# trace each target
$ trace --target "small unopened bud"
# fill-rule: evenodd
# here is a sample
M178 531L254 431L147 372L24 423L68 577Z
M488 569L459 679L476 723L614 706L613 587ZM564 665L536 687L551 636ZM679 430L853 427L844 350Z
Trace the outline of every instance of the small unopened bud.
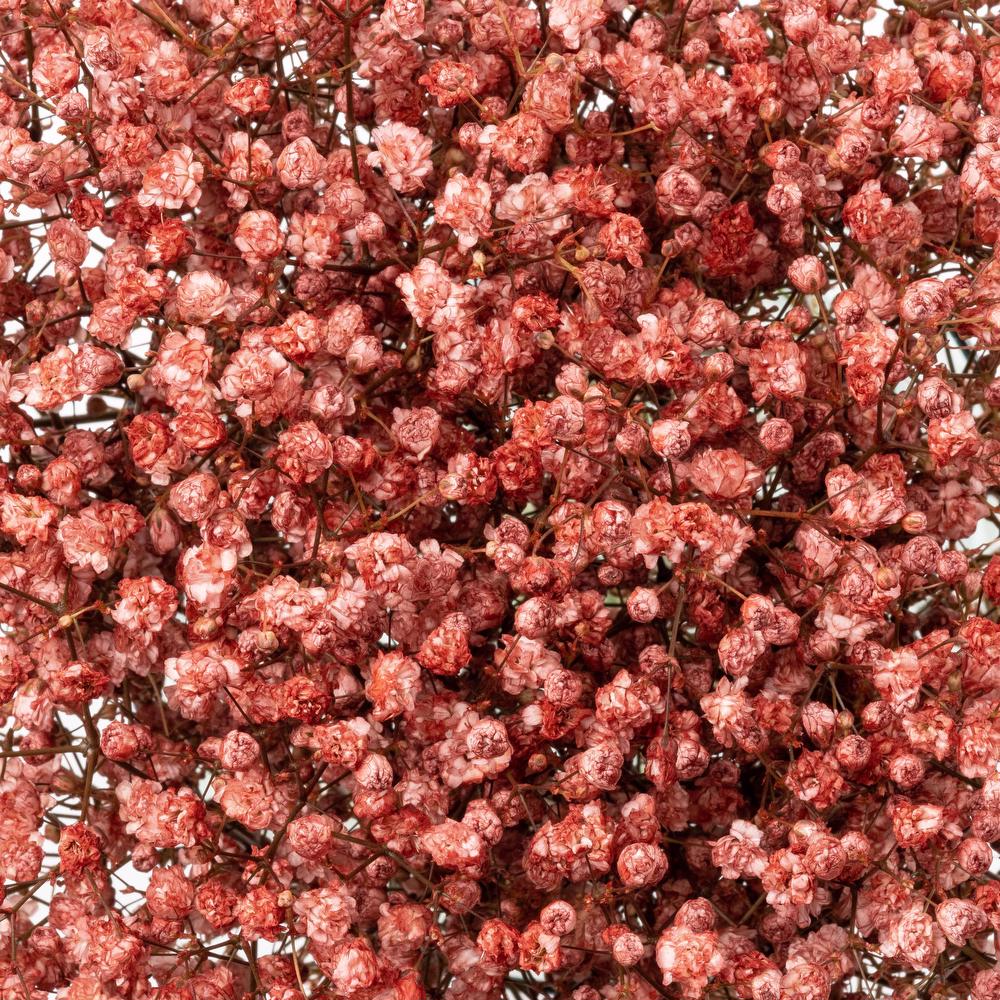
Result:
M705 368L707 376L714 381L724 381L731 377L735 367L733 359L728 353L722 352L711 355L706 361Z
M199 639L206 640L213 638L218 632L221 626L219 619L213 616L203 615L192 624L191 629L192 633Z
M278 640L276 634L270 630L259 632L256 638L256 642L258 649L262 652L271 652L278 648Z
M910 534L918 534L926 530L927 520L926 514L919 511L914 511L906 514L901 520L900 524L904 531Z
M850 711L844 710L837 714L836 721L837 730L840 735L845 736L849 734L853 731L854 723L854 716Z
M778 99L769 97L762 100L759 107L759 113L761 120L768 124L774 124L781 118L784 113L784 107L782 102Z
M456 473L450 473L443 476L439 481L437 487L439 492L445 499L456 501L462 499L466 494L465 484L461 477Z

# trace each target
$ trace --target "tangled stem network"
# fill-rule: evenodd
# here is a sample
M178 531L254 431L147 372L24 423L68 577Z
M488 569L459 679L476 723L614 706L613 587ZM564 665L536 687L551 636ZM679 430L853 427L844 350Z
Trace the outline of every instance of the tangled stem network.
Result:
M0 1000L974 1000L999 1000L1000 883L992 845L1000 839L1000 421L1000 261L1000 20L993 5L947 0L762 0L0 0L0 469L0 877Z

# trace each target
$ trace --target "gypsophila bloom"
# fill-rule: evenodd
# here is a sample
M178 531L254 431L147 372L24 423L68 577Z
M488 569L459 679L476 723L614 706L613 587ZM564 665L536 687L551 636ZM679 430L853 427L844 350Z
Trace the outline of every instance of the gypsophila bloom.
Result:
M1000 377L1000 66L997 11L984 4L650 3L224 0L178 3L0 0L0 307L0 699L5 737L0 770L0 1000L853 1000L858 997L998 1000L996 847L1000 839Z
M392 187L402 193L411 193L422 187L425 178L433 168L429 156L432 146L431 141L410 125L393 122L389 122L372 130L372 140L377 150L368 154L368 164L381 168Z
M137 198L139 205L146 207L157 207L165 209L179 209L186 205L192 208L198 204L201 196L200 183L204 174L203 165L195 160L193 152L188 146L184 145L168 151L147 169L142 181L142 188Z

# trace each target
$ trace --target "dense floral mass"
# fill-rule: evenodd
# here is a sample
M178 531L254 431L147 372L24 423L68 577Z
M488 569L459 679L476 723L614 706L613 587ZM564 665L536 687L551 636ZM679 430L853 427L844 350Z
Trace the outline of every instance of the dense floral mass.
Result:
M1000 376L1000 23L994 5L914 0L883 8L858 0L153 0L0 0L0 447L0 876L0 1000L843 1000L866 997L1000 1000L1000 868L991 846L1000 840Z

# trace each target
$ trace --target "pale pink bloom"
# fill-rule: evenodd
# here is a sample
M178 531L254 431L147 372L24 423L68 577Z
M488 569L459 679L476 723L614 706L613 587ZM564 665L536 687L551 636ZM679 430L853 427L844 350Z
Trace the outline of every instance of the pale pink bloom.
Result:
M145 207L154 207L177 210L187 206L192 208L199 203L202 191L199 186L204 174L204 169L201 163L195 160L193 150L184 144L166 152L144 173L142 184L142 191L138 196L139 203Z
M601 0L557 0L549 8L549 25L570 51L579 49L585 37L595 28L603 24L607 16Z
M250 263L261 263L269 261L280 254L284 245L284 236L281 231L279 222L273 214L267 211L260 210L245 213L240 216L233 238L234 243Z
M902 319L915 326L934 327L947 317L953 307L952 297L946 284L935 279L920 279L907 285L899 301L899 314Z
M120 598L111 613L112 618L127 631L148 635L161 631L167 621L173 618L178 606L176 589L161 579L149 577L122 580L118 587Z
M919 659L916 653L909 649L885 651L876 662L873 668L873 680L881 695L896 708L912 708L916 706L919 696L919 688L923 678Z
M355 900L341 880L334 877L326 886L305 892L294 901L294 912L304 920L305 933L314 945L326 948L346 937L357 918L357 909Z
M919 88L920 77L911 54L908 50L895 49L871 59L868 65L873 75L873 85L875 94L882 102L887 104L894 100L900 100L907 94Z
M763 471L734 449L706 449L694 457L688 467L691 483L711 500L730 500L748 496L754 493L763 481Z
M421 848L428 853L436 864L450 870L477 870L486 860L486 846L479 834L465 824L451 820L447 820L427 830L420 838Z
M938 924L949 941L958 947L964 947L970 938L977 936L990 928L991 924L985 912L974 903L968 900L953 898L944 901L937 906L935 915Z
M47 541L59 523L59 509L53 502L43 497L25 496L12 492L4 492L0 498L0 529L6 534L13 536L19 545L26 545L33 540Z
M245 208L250 199L249 185L262 183L274 174L271 149L263 139L257 139L251 142L247 132L234 132L227 136L221 152L221 158L226 171L227 179L222 181L223 187L230 193L227 203L230 207L241 210Z
M143 527L143 519L135 507L123 503L97 501L82 509L78 515L66 517L60 523L57 534L67 562L78 567L91 569L96 573L103 573L109 568L112 560L122 545Z
M89 242L85 234L74 221L67 219L56 219L47 231L47 240L50 252L56 263L73 267L77 267L83 263L90 246Z
M458 235L460 247L467 250L475 246L479 239L490 235L492 222L490 211L492 198L489 186L484 181L470 178L463 174L458 173L449 178L440 197L434 202L438 220L451 226Z
M288 252L295 257L299 258L305 266L315 269L320 269L336 257L340 249L341 242L337 217L329 213L318 214L310 212L300 213L296 212L291 216L287 241Z
M744 820L733 821L729 834L714 842L712 846L712 861L721 871L724 878L736 879L750 877L759 877L767 863L767 854L760 846L763 836L762 832L754 825Z
M409 40L418 38L424 32L425 9L424 4L418 0L387 0L382 13L382 22L390 30L398 34L401 38Z
M197 270L184 275L176 288L176 306L181 319L191 324L204 324L219 316L226 307L230 294L230 287L226 281L211 271Z
M685 996L692 997L700 996L710 980L721 972L724 965L723 955L718 946L718 935L712 930L697 931L689 927L675 925L666 929L657 941L655 955L665 987L678 982Z
M176 920L185 918L193 907L195 895L194 885L176 865L168 868L158 868L153 871L146 892L146 904L150 911L155 916Z
M472 291L468 286L453 283L446 271L430 258L425 256L411 272L398 276L396 284L410 313L419 324L435 332L443 332L466 327L469 316Z
M281 433L274 458L276 466L294 482L299 484L311 482L319 477L333 463L333 449L329 438L311 421L303 421Z
M381 169L391 186L400 193L411 193L420 189L433 168L430 157L433 142L414 127L397 122L389 122L372 129L372 141L376 149L368 154L368 164Z
M886 932L882 937L881 945L883 953L890 957L895 957L917 969L930 968L945 947L945 938L940 928L931 916L918 903L903 914L892 919Z
M547 236L555 237L570 224L571 219L568 208L572 192L571 185L564 183L553 183L546 173L533 173L509 186L497 203L495 212L498 219L513 222L529 222Z
M731 746L750 730L754 724L751 702L743 693L746 683L746 678L742 676L735 683L726 678L721 678L713 691L702 698L700 704L706 719L712 726L715 737L724 745Z
M366 697L374 704L374 718L384 720L413 709L419 684L420 668L415 661L396 652L380 655L371 668L371 678L365 688Z
M184 550L179 559L177 570L177 581L189 599L206 608L218 607L234 581L234 571L238 560L237 553L229 549L220 549L208 544L202 544Z
M368 942L359 938L347 938L334 945L328 957L324 957L322 965L334 988L339 994L348 995L373 985L378 975L378 964L376 956Z
M392 433L399 445L419 459L424 458L437 442L440 436L441 419L438 413L430 407L422 407L410 410L406 410L398 408L393 411Z
M548 822L533 836L525 854L524 862L529 878L538 888L554 888L563 877L577 882L609 870L611 865L611 827L600 803L592 802L582 806L571 806L566 818L557 823Z
M942 153L942 141L944 137L944 129L941 122L934 113L918 104L910 104L907 109L901 122L890 138L889 143L890 148L897 156L916 157L932 162L940 160Z
M223 694L222 687L238 685L243 677L244 664L232 651L217 643L205 643L194 647L177 656L165 659L164 676L171 685L167 687L167 695L171 703L186 719L207 719Z
M326 162L309 137L301 136L290 143L282 150L276 161L276 171L283 185L294 190L313 187L322 177Z
M630 888L651 887L657 885L667 871L668 863L667 856L661 848L653 844L635 843L626 846L619 855L616 864L618 873L624 885Z
M672 419L661 419L654 422L649 429L649 437L650 445L657 454L664 458L681 458L691 446L692 440L687 423L683 421Z
M928 422L927 433L928 445L936 465L943 466L962 459L971 457L978 453L982 445L975 418L970 411L962 411L942 417L934 417Z

